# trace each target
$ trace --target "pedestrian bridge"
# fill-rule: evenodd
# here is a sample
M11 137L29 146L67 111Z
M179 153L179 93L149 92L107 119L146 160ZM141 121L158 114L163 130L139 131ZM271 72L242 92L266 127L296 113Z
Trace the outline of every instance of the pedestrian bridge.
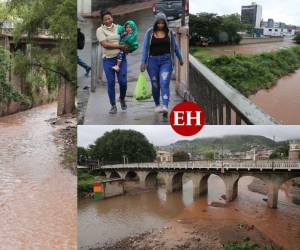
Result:
M238 183L239 179L245 176L253 176L263 181L267 185L268 206L276 209L278 200L278 192L281 185L285 182L289 180L300 176L300 161L280 160L259 160L255 161L249 160L224 160L222 161L199 161L177 162L149 163L115 164L117 165L92 165L89 170L97 170L107 177L113 178L115 177L127 180L138 180L142 187L155 187L158 183L158 176L164 180L167 192L173 192L182 189L183 182L182 180L184 173L193 183L193 195L195 198L207 193L208 187L208 179L211 174L218 175L224 181L226 198L227 202L233 201L238 196Z

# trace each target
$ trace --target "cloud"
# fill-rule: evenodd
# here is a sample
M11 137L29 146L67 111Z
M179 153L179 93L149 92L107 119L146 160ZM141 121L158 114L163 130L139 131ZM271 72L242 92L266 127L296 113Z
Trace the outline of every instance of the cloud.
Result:
M279 0L259 0L255 3L262 5L263 11L263 19L266 20L269 18L273 18L277 22L284 22L287 24L291 24L300 26L300 15L299 0L287 0L283 1ZM205 12L216 13L220 15L236 13L241 13L241 6L251 4L251 1L239 0L224 1L216 0L204 1L194 0L190 0L190 12L194 14L201 12Z

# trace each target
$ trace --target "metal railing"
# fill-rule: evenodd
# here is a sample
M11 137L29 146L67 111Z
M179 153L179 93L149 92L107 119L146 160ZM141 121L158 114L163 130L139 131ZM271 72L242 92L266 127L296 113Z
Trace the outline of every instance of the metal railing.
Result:
M205 111L206 124L220 125L225 124L229 125L234 124L238 125L242 124L265 125L270 125L277 124L277 121L269 115L264 112L248 99L222 79L191 55L189 55L189 91L191 96L190 98L197 102Z
M237 161L229 160L225 160L221 161L198 161L176 162L166 162L144 163L121 164L109 165L104 165L100 168L105 170L114 169L159 169L174 169L183 170L187 169L210 170L218 170L222 168L229 170L246 170L250 171L251 169L262 170L300 170L300 161L284 160L259 160L255 161L251 160L235 160Z
M103 69L102 62L101 57L102 59L102 53L101 48L98 41L92 41L92 54L91 61L92 59L91 65L92 69L91 74L91 91L95 93L96 87L98 85L99 81L103 80Z

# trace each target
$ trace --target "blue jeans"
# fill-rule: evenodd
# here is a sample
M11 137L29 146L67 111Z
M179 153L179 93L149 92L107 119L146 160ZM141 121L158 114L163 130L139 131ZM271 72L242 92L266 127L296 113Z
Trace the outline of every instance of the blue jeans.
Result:
M84 62L78 55L77 58L77 64L78 64L82 67L87 71L90 70L91 67Z
M164 106L168 107L168 105L170 97L170 89L169 87L173 69L172 66L171 55L169 54L162 54L164 55L154 56L150 56L148 60L147 70L151 81L152 87L152 93L156 107L160 105L160 92L161 94L162 102Z
M120 99L125 99L126 95L127 87L127 62L126 57L124 57L120 66L120 70L121 71L117 72L111 68L117 64L117 59L116 57L114 58L103 58L103 66L105 74L107 79L108 85L108 94L111 106L116 104L115 95L115 75L117 75L120 91Z

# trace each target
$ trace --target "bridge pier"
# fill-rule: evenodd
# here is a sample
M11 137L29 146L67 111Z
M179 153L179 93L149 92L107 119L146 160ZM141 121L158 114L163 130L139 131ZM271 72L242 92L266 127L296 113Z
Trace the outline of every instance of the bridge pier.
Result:
M223 174L219 176L223 179L223 180L225 184L225 189L226 201L229 202L233 201L237 197L238 191L238 183L239 175L237 174Z
M177 191L182 189L182 177L183 173L165 172L161 172L160 174L163 178L165 182L166 190L168 192L172 192Z
M266 182L267 184L268 189L267 196L267 203L269 208L277 208L278 200L278 194L280 186L285 180L289 178L287 175L277 176L279 175L272 174L268 179Z
M193 184L193 195L194 199L196 199L200 197L202 195L206 194L208 190L208 177L210 176L204 173L194 173L190 175L190 179L192 180Z

